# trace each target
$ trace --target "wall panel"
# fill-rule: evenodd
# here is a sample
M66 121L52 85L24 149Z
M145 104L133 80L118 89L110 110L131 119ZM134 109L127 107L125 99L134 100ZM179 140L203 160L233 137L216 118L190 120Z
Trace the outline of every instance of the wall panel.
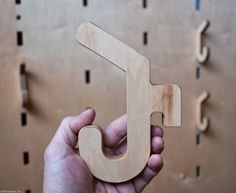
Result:
M236 9L234 0L218 1L181 0L183 1L168 0L164 1L148 0L145 9L142 1L109 0L90 0L86 6L79 0L43 0L39 1L23 0L18 5L13 1L1 0L0 5L0 73L0 119L1 123L0 148L0 189L9 189L25 191L38 192L42 191L43 152L56 130L62 118L69 115L77 114L89 106L94 107L97 111L97 116L95 122L104 127L112 120L126 112L126 95L125 75L122 71L88 50L77 44L74 37L77 27L84 21L91 21L149 58L152 64L151 78L153 83L159 84L176 83L182 87L182 128L165 128L165 146L164 157L165 165L161 173L147 188L144 192L213 192L217 193L226 192L232 193L236 191L235 182L236 155L234 151L236 133L234 128L236 109L235 75L236 47L236 22L235 17ZM197 66L195 48L196 30L203 19L209 19L211 23L204 37L205 43L210 49L211 53L210 58L206 64L200 66L200 78L196 79L196 70ZM204 115L210 119L210 127L208 132L199 135L196 126L195 113L196 99L204 91L209 91L210 97L204 105ZM22 62L26 65L29 90L30 106L24 110L21 106L19 75L19 66ZM23 35L23 45L18 46L16 37L17 31L21 31ZM21 126L21 112L27 113L27 126ZM28 152L29 158L29 163L25 165L23 152ZM160 117L154 115L151 122L160 124ZM86 84L86 74L89 70L90 82ZM196 144L196 137L200 137L200 144ZM147 39L144 44L144 33Z

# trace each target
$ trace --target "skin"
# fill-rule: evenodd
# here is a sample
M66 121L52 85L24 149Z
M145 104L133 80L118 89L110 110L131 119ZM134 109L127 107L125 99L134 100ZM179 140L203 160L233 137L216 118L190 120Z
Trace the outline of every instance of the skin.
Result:
M78 139L78 133L82 127L92 124L95 117L95 111L90 108L83 112L79 115L65 118L60 125L55 135L46 149L44 156L44 173L43 192L46 193L118 193L136 193L141 192L150 181L156 176L163 166L163 161L160 155L164 148L163 133L162 129L156 126L151 126L152 135L151 150L151 154L147 164L143 171L136 177L124 183L110 183L104 182L95 178L91 175L87 166L79 154L79 150L76 146ZM104 142L105 150L107 154L116 155L126 151L126 141L125 139L127 123L127 116L124 115L111 123L108 127L103 130Z

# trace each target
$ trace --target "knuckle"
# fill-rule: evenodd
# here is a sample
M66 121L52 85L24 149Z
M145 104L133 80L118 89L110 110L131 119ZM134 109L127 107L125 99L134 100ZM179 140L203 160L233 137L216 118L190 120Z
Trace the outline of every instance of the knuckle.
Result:
M62 120L61 125L64 127L69 127L70 126L71 118L72 117L67 116L69 117L66 117Z

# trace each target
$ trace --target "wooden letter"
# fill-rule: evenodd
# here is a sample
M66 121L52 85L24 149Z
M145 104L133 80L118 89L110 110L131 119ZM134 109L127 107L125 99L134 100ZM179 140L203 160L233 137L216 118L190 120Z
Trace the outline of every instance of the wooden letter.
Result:
M152 113L156 111L164 114L164 124L167 126L180 126L181 122L181 93L180 88L176 85L154 85L150 83L150 63L148 59L123 43L105 32L93 24L91 23L83 23L79 28L76 35L76 38L78 42L112 63L126 72L127 92L127 113L128 117L127 134L127 150L125 154L117 157L109 157L103 153L102 137L101 128L98 126L93 125L82 128L79 134L79 142L80 154L87 164L92 174L96 177L104 181L113 182L121 182L129 180L139 174L145 166L150 156L150 117Z
M197 37L196 46L197 58L198 62L202 64L206 62L209 56L209 48L204 46L202 46L202 37L205 32L209 26L210 24L211 23L207 20L204 20L199 27L197 31Z

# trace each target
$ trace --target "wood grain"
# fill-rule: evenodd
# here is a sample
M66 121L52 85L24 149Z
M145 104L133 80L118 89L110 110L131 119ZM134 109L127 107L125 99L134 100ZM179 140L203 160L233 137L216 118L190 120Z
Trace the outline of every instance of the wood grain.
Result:
M180 88L176 85L154 85L150 83L150 63L148 59L123 43L102 30L93 24L88 22L81 24L75 36L78 42L111 62L126 72L127 96L127 113L128 117L127 134L127 152L119 157L112 158L104 155L103 150L101 128L97 126L89 126L82 128L79 134L79 141L80 155L86 162L92 174L96 177L104 181L113 182L121 182L126 181L134 177L142 171L145 166L150 155L150 117L153 112L160 112L164 114L164 124L167 126L180 126L181 122L181 93Z
M43 160L43 151L52 138L60 122L65 116L77 114L89 106L95 108L97 113L95 122L104 127L113 120L126 112L126 100L125 73L119 69L109 64L109 62L77 45L73 37L79 25L84 21L94 22L108 32L144 54L151 62L151 79L154 84L176 83L182 87L182 124L181 129L170 128L164 129L165 149L163 153L164 167L161 173L145 188L144 193L168 192L195 193L203 192L226 193L235 193L236 187L236 155L235 151L236 139L235 121L236 107L235 77L236 65L236 21L234 16L236 12L235 0L219 1L201 1L200 10L196 11L194 7L194 1L185 0L181 1L172 0L160 1L150 0L146 9L142 8L141 1L113 0L88 1L88 6L84 7L80 1L74 0L70 1L62 0L54 1L43 0L39 1L25 0L19 5L15 5L15 1L0 1L0 64L1 68L0 73L1 82L0 87L0 118L1 122L0 163L0 182L3 189L24 191L29 188L33 192L42 192ZM211 23L203 37L204 44L210 49L210 57L205 65L200 65L200 79L195 78L196 61L196 30L201 22L207 18ZM29 81L28 88L30 92L30 111L26 109L28 120L27 126L22 127L20 117L22 111L19 78L19 65L22 61L26 64ZM196 133L200 132L196 129L196 98L204 91L209 91L211 97L203 107L205 116L210 119L209 131L200 134L200 144L196 146ZM24 45L19 48L16 44L16 33L20 29L24 36ZM29 151L30 159L30 164L26 166L22 163L22 151ZM85 81L85 70L90 70L91 80L88 85ZM148 45L143 44L143 31L148 33ZM153 124L161 124L158 117L154 114L151 120ZM200 175L196 177L195 172L196 166L200 166ZM21 16L20 20L14 20L17 15Z

